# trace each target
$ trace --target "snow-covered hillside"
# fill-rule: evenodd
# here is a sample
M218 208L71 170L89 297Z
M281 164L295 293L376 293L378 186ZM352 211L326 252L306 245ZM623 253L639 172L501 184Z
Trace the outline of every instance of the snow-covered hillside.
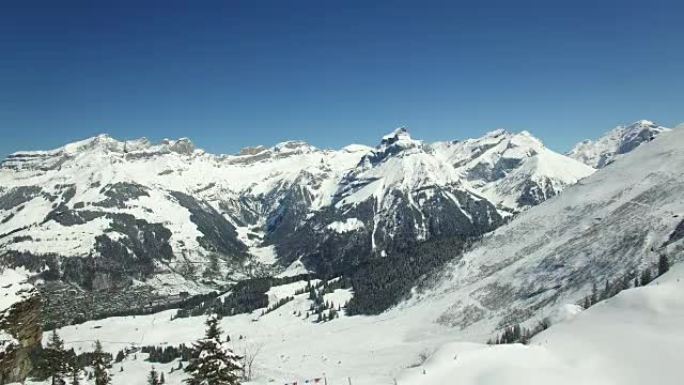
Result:
M660 134L670 130L647 120L641 120L626 126L619 126L608 132L596 141L586 140L577 144L567 155L572 158L576 159L594 168L602 168L613 162L618 156L630 152L643 143L650 141Z
M441 347L423 364L402 374L396 383L400 385L422 385L456 383L466 385L517 385L523 383L531 385L553 384L564 385L589 384L604 385L681 384L681 376L679 368L684 341L681 326L684 320L684 265L680 265L648 286L627 290L614 297L552 327L533 338L529 345L490 345L458 342L448 343Z
M445 269L439 281L413 300L419 301L431 298L442 302L443 313L438 318L439 322L464 329L464 333L475 335L517 323L534 322L560 304L577 302L591 291L593 285L601 286L608 280L622 279L656 263L660 255L666 255L672 261L683 260L684 199L681 193L684 181L684 130L673 130L636 149L628 155L615 160L611 167L602 169L568 189L558 196L520 214L516 219L484 237L480 243Z
M303 383L325 378L328 384L388 384L413 385L450 383L455 377L463 384L518 384L522 382L533 384L643 384L653 379L663 384L678 384L679 376L675 369L684 343L680 326L684 319L684 300L680 294L684 286L684 265L679 264L648 286L627 290L584 311L576 305L561 305L552 315L553 323L549 329L534 337L529 345L487 345L477 339L467 338L456 328L445 327L431 321L439 304L429 299L408 307L396 308L380 316L364 317L344 317L334 322L315 324L291 313L307 308L306 294L264 316L255 313L223 318L220 325L231 334L233 348L237 353L257 352L253 380L247 384ZM112 318L59 329L67 344L78 352L90 351L95 340L101 340L106 350L113 354L122 349L148 345L173 346L190 342L202 335L204 316L171 320L172 310L149 316ZM184 372L170 370L178 367L178 360L163 364L144 361L147 355L138 352L113 365L113 385L142 384L151 367L164 372L167 383L180 385L185 377ZM291 294L306 283L298 282L278 288L272 294L272 301ZM336 292L331 298L343 302L345 294ZM45 333L44 340L48 340L51 334Z

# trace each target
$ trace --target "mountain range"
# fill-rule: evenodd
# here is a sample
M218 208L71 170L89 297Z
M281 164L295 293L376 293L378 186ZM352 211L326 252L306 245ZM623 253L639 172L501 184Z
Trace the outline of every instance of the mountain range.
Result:
M646 120L613 130L596 142L582 141L567 156L553 152L528 132L513 133L498 129L476 139L430 143L414 139L404 127L385 135L377 146L350 145L338 150L322 150L300 141L283 142L271 147L249 147L234 155L215 155L196 148L189 139L167 140L154 144L145 139L119 141L104 134L48 151L16 152L0 164L0 257L5 265L28 267L49 282L59 282L81 291L145 287L158 294L199 293L243 278L311 272L332 277L429 240L449 238L476 239L504 224L528 208L545 201L666 130Z

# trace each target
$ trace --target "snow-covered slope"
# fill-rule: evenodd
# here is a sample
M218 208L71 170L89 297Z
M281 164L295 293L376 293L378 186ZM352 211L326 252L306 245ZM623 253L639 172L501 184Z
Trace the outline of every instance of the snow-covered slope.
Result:
M614 161L620 155L630 152L643 143L651 141L657 136L662 133L671 130L647 120L641 120L626 126L619 126L610 131L596 141L586 140L577 144L567 155L572 158L576 159L594 168L602 168Z
M639 385L651 383L679 385L682 381L679 367L684 341L681 325L684 321L684 266L680 265L650 285L624 291L618 295L550 328L533 338L530 345L489 345L457 342L448 343L441 347L424 364L404 372L396 382L400 385L448 384L456 379L460 385L555 384L561 385L592 384Z
M473 336L516 323L533 322L559 304L576 303L591 291L594 284L600 287L608 280L622 279L656 263L660 255L667 255L672 262L683 259L684 215L684 198L681 193L684 184L684 130L673 130L644 145L566 190L560 195L520 214L516 219L484 237L480 243L445 270L439 282L423 293L423 298L440 301L444 310L438 322L459 327Z

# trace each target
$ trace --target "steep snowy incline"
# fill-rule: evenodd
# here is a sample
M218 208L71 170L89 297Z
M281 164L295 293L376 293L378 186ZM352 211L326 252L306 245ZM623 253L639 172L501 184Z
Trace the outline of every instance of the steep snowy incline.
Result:
M680 264L650 285L626 291L579 314L573 318L555 325L533 338L529 345L487 345L455 342L444 345L423 364L402 374L397 381L397 385L423 385L452 383L456 378L458 384L469 385L544 385L548 384L567 385L585 384L590 385L639 385L652 383L673 385L681 383L681 353L684 348L684 334L681 329L684 319L684 265Z
M617 159L610 168L602 169L568 189L562 194L522 213L515 220L486 236L480 243L445 270L438 283L412 301L429 298L433 301L441 301L444 311L438 318L439 322L462 328L467 334L478 336L515 323L534 322L555 307L567 303L576 303L590 292L594 284L600 287L608 280L623 279L653 265L661 254L668 256L672 262L683 259L684 217L684 198L681 193L684 186L684 130L675 130L663 134L649 144L641 146L627 156Z
M626 126L619 126L610 131L596 141L586 140L577 144L567 155L594 168L602 168L613 162L620 155L625 154L633 150L642 144L650 141L659 135L670 130L647 120L641 120Z

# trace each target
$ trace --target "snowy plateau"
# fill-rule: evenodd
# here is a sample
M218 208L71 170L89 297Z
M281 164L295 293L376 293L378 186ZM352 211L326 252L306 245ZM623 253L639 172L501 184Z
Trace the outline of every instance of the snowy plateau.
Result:
M614 129L595 141L583 141L565 156L550 150L531 134L496 130L474 140L428 143L412 138L407 129L398 129L382 138L376 147L354 145L326 151L298 141L244 149L237 155L213 155L196 148L188 138L153 144L144 139L121 141L102 135L48 151L12 153L0 166L0 376L3 357L20 356L31 340L2 318L33 317L33 308L21 305L42 297L44 346L51 341L53 328L75 354L91 352L96 341L117 360L109 367L113 385L144 384L153 366L169 384L182 384L188 374L176 368L189 364L181 356L156 361L145 347L189 346L203 336L208 313L221 309L220 327L231 336L229 345L238 354L254 360L246 384L534 384L680 384L682 375L677 370L684 344L684 266L684 131L641 121ZM513 327L536 331L514 343L492 344ZM79 379L81 384L94 384L88 365ZM28 384L50 383L29 376ZM385 301L370 309L364 301ZM670 267L666 273L658 263L664 259Z

